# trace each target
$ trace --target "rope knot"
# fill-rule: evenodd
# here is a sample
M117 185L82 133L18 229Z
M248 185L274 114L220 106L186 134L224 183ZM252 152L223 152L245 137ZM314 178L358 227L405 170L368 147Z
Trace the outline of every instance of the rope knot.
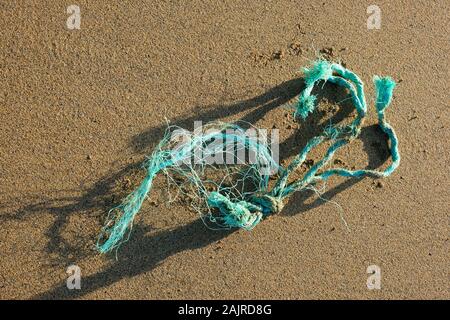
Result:
M246 230L250 230L254 228L261 220L263 215L259 207L249 202L245 201L233 202L227 197L217 192L211 192L208 197L207 202L209 206L213 207L218 208L223 215L223 219L225 224L229 227L237 227L242 228Z
M264 215L275 214L281 212L284 206L284 204L281 198L275 197L265 194L263 195L258 197L256 196L252 197L251 202L261 207L262 210L261 210Z

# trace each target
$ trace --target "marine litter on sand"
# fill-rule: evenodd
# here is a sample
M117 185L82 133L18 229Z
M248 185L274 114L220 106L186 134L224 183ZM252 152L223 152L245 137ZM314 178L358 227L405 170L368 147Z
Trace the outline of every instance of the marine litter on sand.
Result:
M375 178L387 177L398 167L400 160L397 137L394 130L386 120L385 111L390 104L396 83L389 77L373 77L376 93L375 106L378 118L378 125L390 140L390 154L393 162L384 170L350 170L343 168L326 168L337 151L359 136L367 111L363 82L356 74L339 64L319 59L303 70L305 87L298 97L293 117L303 121L316 110L316 96L311 93L318 83L330 82L342 87L348 91L356 111L356 118L347 125L328 125L321 134L310 139L287 166L283 167L278 164L269 145L263 141L249 137L248 132L235 123L212 122L205 126L206 130L200 134L194 134L180 143L176 138L183 129L173 126L169 126L164 136L151 155L143 165L147 173L141 184L116 207L110 210L105 224L101 231L96 247L102 254L118 248L130 235L135 217L151 190L154 179L159 174L165 175L168 182L176 184L181 192L189 194L193 208L198 212L206 226L213 228L241 228L250 231L267 216L281 212L286 199L294 193L310 189L316 190L314 186L334 175L352 178L368 176ZM293 181L289 180L290 175L304 163L310 151L324 142L330 144L324 156L318 161L300 178ZM253 161L243 161L237 156L237 165L221 164L212 164L207 160L215 155L223 153L236 157L236 150L243 150L252 155ZM278 177L274 184L269 184L269 178L274 169L278 172Z

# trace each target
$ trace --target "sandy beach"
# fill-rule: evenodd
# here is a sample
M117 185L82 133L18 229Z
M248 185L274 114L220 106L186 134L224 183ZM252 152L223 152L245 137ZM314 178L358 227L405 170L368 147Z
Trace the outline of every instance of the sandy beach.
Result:
M450 30L448 1L274 1L70 1L10 1L0 4L0 299L449 299L449 199L449 73ZM159 178L137 217L129 240L116 253L101 255L94 248L107 212L138 185L145 174L140 166L164 134L168 122L190 130L196 121L246 121L260 128L280 130L280 161L285 166L320 128L320 118L294 122L290 107L303 87L301 69L319 57L340 63L360 76L364 82L369 110L360 138L338 152L335 163L350 168L384 169L391 161L386 137L378 130L372 75L391 76L398 84L386 116L398 135L402 163L392 175L382 180L330 178L321 199L312 191L299 192L290 197L281 213L267 218L251 231L240 230L210 231L182 198L169 203L164 180ZM351 115L341 101L346 96L327 85L319 109L345 120ZM81 269L81 289L67 289L67 270L73 264ZM376 4L381 10L381 28L368 30L368 7ZM69 29L67 7L73 3L80 8L81 28ZM380 289L369 290L367 267L375 265L381 270ZM320 148L311 155L316 162L326 149Z

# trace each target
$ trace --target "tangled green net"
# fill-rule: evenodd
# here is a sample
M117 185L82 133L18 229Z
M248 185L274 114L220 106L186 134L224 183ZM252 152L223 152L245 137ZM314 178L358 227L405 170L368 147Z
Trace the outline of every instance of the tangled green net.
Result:
M379 178L388 176L398 167L400 160L397 137L392 127L386 122L385 111L391 102L396 83L389 77L373 77L376 93L375 105L378 117L378 125L389 138L392 162L385 170L350 170L343 168L324 169L338 150L359 136L367 108L364 92L363 83L357 75L340 65L323 60L317 60L308 68L303 68L306 87L298 97L294 117L304 120L316 109L316 96L311 93L318 82L330 82L347 89L356 110L356 117L349 125L330 125L319 135L312 138L287 167L280 166L274 158L269 144L248 135L248 131L236 124L214 122L207 125L188 139L184 139L186 133L181 127L169 126L164 136L144 165L148 173L137 189L127 196L120 205L110 210L106 223L101 232L97 244L97 249L103 254L116 248L128 238L136 215L150 191L155 177L162 173L183 192L190 195L192 207L197 211L207 226L218 228L240 228L251 231L264 217L282 211L284 200L295 192L313 188L315 184L327 180L330 176L359 177L368 176ZM324 142L331 143L322 159L314 164L300 179L290 181L288 177L304 163L310 151ZM235 165L224 165L210 160L219 156L229 157ZM250 154L253 161L244 161L236 155L240 151L245 151ZM279 176L276 182L269 188L269 177L276 170Z

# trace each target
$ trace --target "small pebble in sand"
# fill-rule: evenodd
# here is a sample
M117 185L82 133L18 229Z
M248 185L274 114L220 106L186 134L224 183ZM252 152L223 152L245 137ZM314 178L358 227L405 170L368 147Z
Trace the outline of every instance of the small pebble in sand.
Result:
M323 48L320 50L320 54L321 53L330 57L333 57L334 55L334 48L332 47L325 47L327 48Z
M159 205L157 201L155 200L150 200L150 204L153 206L154 206L158 207Z
M277 50L279 51L275 51L272 55L272 59L277 60L281 60L285 55L284 50Z
M297 42L294 42L290 45L289 50L290 48L290 53L294 55L298 55L302 53L302 50L299 42L295 41Z
M132 187L132 184L130 179L126 178L125 177L123 184L123 189L128 189Z

